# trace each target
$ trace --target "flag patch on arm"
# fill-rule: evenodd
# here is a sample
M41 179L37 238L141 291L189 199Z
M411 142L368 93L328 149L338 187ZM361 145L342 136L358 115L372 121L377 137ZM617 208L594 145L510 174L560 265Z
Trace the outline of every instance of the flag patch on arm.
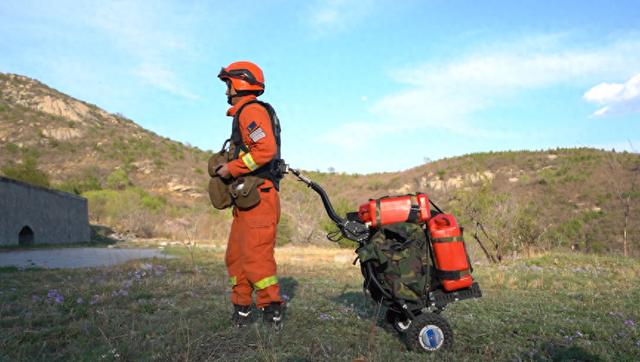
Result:
M261 127L256 127L249 135L249 136L253 142L256 142L265 137L267 136Z

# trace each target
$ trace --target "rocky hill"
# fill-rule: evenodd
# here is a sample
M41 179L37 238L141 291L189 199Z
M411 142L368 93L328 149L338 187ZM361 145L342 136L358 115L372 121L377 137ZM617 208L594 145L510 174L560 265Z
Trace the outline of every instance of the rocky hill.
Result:
M129 202L141 202L144 210L145 203L152 206L152 214L140 216L151 220L133 220L122 224L127 217L112 210L101 211L95 208L91 210L94 221L111 223L116 229L125 229L148 236L158 233L159 224L166 220L161 209L169 205L177 218L183 217L192 218L194 213L204 212L206 204L206 185L205 168L209 153L154 134L120 115L108 113L94 105L74 99L30 78L11 74L0 74L0 165L4 174L11 177L11 172L26 164L34 165L46 174L51 187L78 193L87 193L90 201L102 200L96 205L114 209L121 200L110 190L125 194Z
M501 257L513 254L558 247L591 252L622 252L637 253L640 248L640 179L640 155L582 148L474 154L431 162L400 173L383 173L366 175L307 172L308 176L325 186L338 210L345 213L371 197L423 191L462 220L471 239L474 234L482 241L491 257ZM176 238L225 238L230 217L229 213L211 210L206 193L206 162L210 153L154 134L120 115L107 113L96 106L70 97L28 77L0 73L0 172L6 176L38 180L58 189L81 194L88 198L93 222L140 236L158 236ZM317 195L289 177L282 184L283 213L280 228L280 242L320 242L331 228Z

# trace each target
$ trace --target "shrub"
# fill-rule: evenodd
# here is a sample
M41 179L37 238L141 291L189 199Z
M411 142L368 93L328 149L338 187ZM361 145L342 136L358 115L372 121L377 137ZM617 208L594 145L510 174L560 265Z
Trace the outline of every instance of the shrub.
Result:
M12 143L8 142L10 143L5 144L4 148L7 153L14 155L18 153L20 149L16 144Z
M284 214L281 214L280 221L278 225L276 241L276 246L282 246L290 243L293 239L294 229L290 217Z
M0 169L0 170L6 177L25 182L36 186L49 187L50 183L48 175L46 172L39 169L37 163L37 159L32 157L27 157L22 164L16 164L11 162Z
M333 206L335 211L339 216L344 218L346 217L346 213L351 212L358 208L354 206L347 200L338 198L336 201L332 201ZM339 232L338 228L328 216L323 216L320 222L320 225L323 231L327 233L326 234ZM353 248L357 247L358 243L345 238L338 241L339 246L346 248Z
M508 193L501 193L493 191L487 184L478 190L470 191L461 190L457 192L455 200L450 206L453 214L460 218L461 224L466 224L474 228L481 225L486 233L485 234L478 228L478 235L485 243L490 252L498 261L510 254L516 255L522 252L529 252L535 249L544 249L541 239L544 234L545 227L538 216L541 212L534 203L525 203Z
M385 184L382 180L376 179L372 179L367 181L367 186L368 190L372 190L373 191L378 190L384 188Z
M99 180L96 176L91 175L83 179L72 179L61 183L55 186L56 189L67 192L72 193L79 195L85 192L103 189Z
M112 173L108 175L106 182L108 188L116 190L123 190L132 184L126 171L123 169L116 169Z
M102 189L100 170L94 166L91 167L88 167L82 170L80 174L70 178L56 185L55 188L59 190L79 195L85 192Z
M158 159L154 159L153 164L154 162L154 166L159 170L162 170L166 164L166 162L161 159L157 158Z
M116 226L120 228L124 231L133 233L138 236L147 237L153 236L155 229L155 225L160 224L165 217L161 212L166 205L166 200L160 197L151 195L138 188L129 188L122 190L99 190L86 192L82 194L88 201L91 219L99 223Z
M141 198L142 205L148 209L157 212L166 206L166 201L163 197L155 196L148 194L141 189L137 189Z

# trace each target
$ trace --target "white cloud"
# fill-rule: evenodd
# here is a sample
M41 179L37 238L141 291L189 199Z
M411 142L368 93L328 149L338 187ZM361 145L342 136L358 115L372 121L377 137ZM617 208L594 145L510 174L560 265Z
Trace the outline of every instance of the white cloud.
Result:
M131 73L139 77L142 81L155 87L179 96L192 99L198 99L185 86L180 77L173 69L177 68L175 61L181 59L187 59L193 52L194 45L190 43L189 36L179 30L188 30L189 16L178 17L172 16L178 10L171 8L171 4L148 1L118 1L97 3L92 16L86 19L87 25L98 29L103 32L107 39L122 51L124 56L129 57L133 68Z
M305 20L310 26L316 35L321 35L326 33L339 32L344 30L358 23L366 16L370 13L374 4L372 0L319 0L309 7L307 12L304 16Z
M640 69L640 42L634 39L617 41L597 48L568 46L563 37L545 36L536 38L517 39L511 43L492 44L456 59L440 62L429 62L393 71L390 75L397 83L407 85L407 89L386 95L372 105L368 136L380 138L391 132L404 132L429 128L444 130L473 138L497 139L514 137L504 131L477 126L472 116L503 102L511 101L524 92L560 86L581 87L596 79L619 76L631 69ZM323 139L333 144L347 148L352 147L346 139L337 136L355 127L350 122L328 133Z
M184 89L178 86L179 83L175 74L175 73L159 64L145 63L138 67L133 73L149 84L178 96L191 99L199 99L201 98Z
M604 106L593 113L593 117L602 117L608 115L623 114L635 112L640 112L640 72L630 78L626 83L601 83L588 90L584 95L584 100Z

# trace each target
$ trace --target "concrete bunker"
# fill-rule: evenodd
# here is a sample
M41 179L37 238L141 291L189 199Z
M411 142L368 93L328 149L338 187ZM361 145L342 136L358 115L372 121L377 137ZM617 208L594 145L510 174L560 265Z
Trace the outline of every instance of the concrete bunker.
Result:
M20 231L19 236L18 234L19 241L18 245L24 246L33 245L34 243L34 233L32 229L28 226L24 226Z
M86 242L90 241L90 231L87 200L77 195L36 186L0 176L0 245L18 245L25 246L37 244L48 244Z

